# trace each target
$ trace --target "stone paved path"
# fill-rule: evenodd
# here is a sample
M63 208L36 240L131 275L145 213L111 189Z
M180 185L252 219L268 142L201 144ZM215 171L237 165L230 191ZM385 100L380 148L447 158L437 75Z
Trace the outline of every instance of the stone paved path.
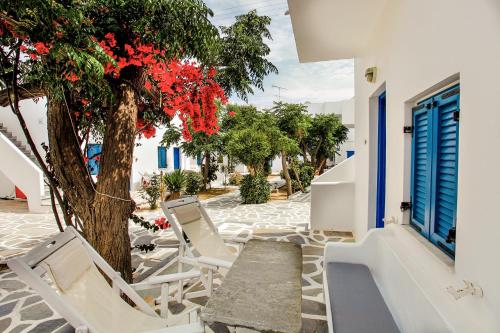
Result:
M309 198L307 194L299 196L287 201L276 201L260 205L241 205L237 192L224 195L203 202L209 214L223 235L232 237L269 239L294 242L303 245L303 277L302 282L303 298L302 302L303 332L326 332L325 306L322 293L322 257L324 242L329 241L348 242L352 241L350 234L333 232L305 231L303 225L309 221ZM27 332L52 333L62 333L74 331L63 319L10 271L0 271L0 332L19 333ZM57 231L50 214L30 214L17 205L14 209L0 201L0 256L8 257L28 250ZM158 247L147 255L133 250L133 265L136 269L135 277L139 279L153 272L160 265L165 264L165 260L175 255L177 242L173 233L169 230L154 234L132 224L130 226L132 244L155 243ZM204 305L207 299L199 298L185 304L173 304L171 313L180 313L194 305ZM160 210L140 212L140 215L152 220L162 215ZM227 332L227 329L212 327L206 331ZM175 269L173 261L169 268L161 271L167 271ZM216 279L215 285L220 284L220 279Z

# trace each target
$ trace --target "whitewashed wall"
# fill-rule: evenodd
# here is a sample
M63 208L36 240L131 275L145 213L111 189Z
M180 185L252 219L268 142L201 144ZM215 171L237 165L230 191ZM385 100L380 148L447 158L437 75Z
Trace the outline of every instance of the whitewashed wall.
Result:
M398 1L388 1L378 27L374 30L369 46L356 62L356 175L355 200L356 214L354 230L358 240L374 225L376 164L377 148L376 133L377 95L383 90L387 90L387 167L386 216L395 216L398 223L408 223L410 218L399 210L400 202L409 200L410 188L411 136L403 134L402 126L411 124L411 107L422 97L458 79L461 85L457 229L456 259L452 268L455 280L468 279L480 285L486 294L483 299L468 297L456 303L454 319L463 323L457 331L466 332L499 332L500 298L500 265L496 264L500 250L500 212L498 208L500 201L500 174L498 170L500 163L500 102L500 2L493 0L470 1L466 0L442 0ZM365 68L378 67L377 83L367 83L364 77Z
M27 126L39 152L44 159L45 152L41 147L41 142L48 143L46 124L46 99L42 98L37 102L30 100L21 101L20 106L21 112L27 124ZM0 107L0 123L18 139L23 144L29 148L27 141L18 120L9 107ZM15 197L15 184L11 181L5 178L5 175L0 175L0 197ZM1 163L14 163L13 160L5 160ZM35 184L34 189L39 188L39 184ZM26 190L28 192L33 190Z

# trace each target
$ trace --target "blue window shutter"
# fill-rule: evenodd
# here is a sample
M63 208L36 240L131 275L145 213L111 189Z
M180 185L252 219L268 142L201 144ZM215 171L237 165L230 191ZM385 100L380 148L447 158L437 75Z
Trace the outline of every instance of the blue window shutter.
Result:
M428 232L430 223L431 181L431 159L429 155L432 150L432 122L430 110L428 106L432 102L426 101L413 109L413 124L414 128L412 150L412 177L411 196L412 202L411 223L417 227L424 236L428 236Z
M175 146L173 151L174 153L174 168L175 170L180 169L180 148L176 147Z
M436 126L435 133L433 175L434 179L432 192L434 196L432 203L431 212L430 238L432 242L445 249L449 254L453 254L455 250L455 246L454 242L447 242L447 237L450 230L456 226L457 192L458 186L458 147L459 121L455 118L459 110L459 87L454 87L435 97L434 102L433 116L435 119Z
M167 158L166 154L167 150L166 147L160 147L162 146L158 147L158 168L167 168Z
M456 221L458 178L458 139L459 129L458 125L459 99L459 87L455 86L423 102L413 110L414 130L412 144L412 182L411 193L412 203L411 222L422 234L453 258L455 250L454 240L448 238L450 230L456 226Z
M87 155L88 161L87 166L91 175L97 175L99 174L100 154L102 150L102 145L100 144L89 144L87 150Z

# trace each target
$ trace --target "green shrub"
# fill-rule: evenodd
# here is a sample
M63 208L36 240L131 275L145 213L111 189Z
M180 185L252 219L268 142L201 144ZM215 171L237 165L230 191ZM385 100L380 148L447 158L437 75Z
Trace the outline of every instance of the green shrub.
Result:
M192 171L188 171L184 173L186 177L185 188L184 192L189 195L195 195L199 193L199 192L203 187L203 177L200 173Z
M170 173L165 174L164 179L167 188L171 194L169 199L176 199L180 197L180 193L184 190L186 183L186 178L185 173L181 170L179 169L174 171Z
M241 180L240 193L241 197L244 204L258 204L267 202L270 198L270 191L271 187L264 175L258 174L256 176L248 175L244 176L242 182Z
M295 169L299 175L303 188L305 189L310 186L313 179L314 179L315 169L311 166L303 163L295 167ZM296 191L300 190L299 181L298 183L297 178L294 171L290 169L290 178L291 176L293 190Z
M238 186L240 185L243 178L243 177L239 172L235 172L231 174L229 178L229 184L232 185Z
M152 209L156 209L158 206L158 200L161 194L161 182L162 180L160 175L153 173L153 175L149 177L143 177L140 190L139 191L143 199L147 200L151 210Z

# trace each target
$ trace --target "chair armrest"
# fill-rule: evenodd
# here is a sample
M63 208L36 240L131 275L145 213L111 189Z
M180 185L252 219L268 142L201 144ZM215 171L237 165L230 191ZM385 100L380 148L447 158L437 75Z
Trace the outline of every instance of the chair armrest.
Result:
M231 267L233 263L229 261L208 257L200 256L202 257L198 257L197 260L200 264L204 265L220 267L225 268L229 268Z
M186 272L178 273L156 276L148 278L145 281L129 285L136 290L142 290L154 288L161 284L174 282L182 280L187 280L195 278L199 278L201 276L201 272L197 271L190 271Z

